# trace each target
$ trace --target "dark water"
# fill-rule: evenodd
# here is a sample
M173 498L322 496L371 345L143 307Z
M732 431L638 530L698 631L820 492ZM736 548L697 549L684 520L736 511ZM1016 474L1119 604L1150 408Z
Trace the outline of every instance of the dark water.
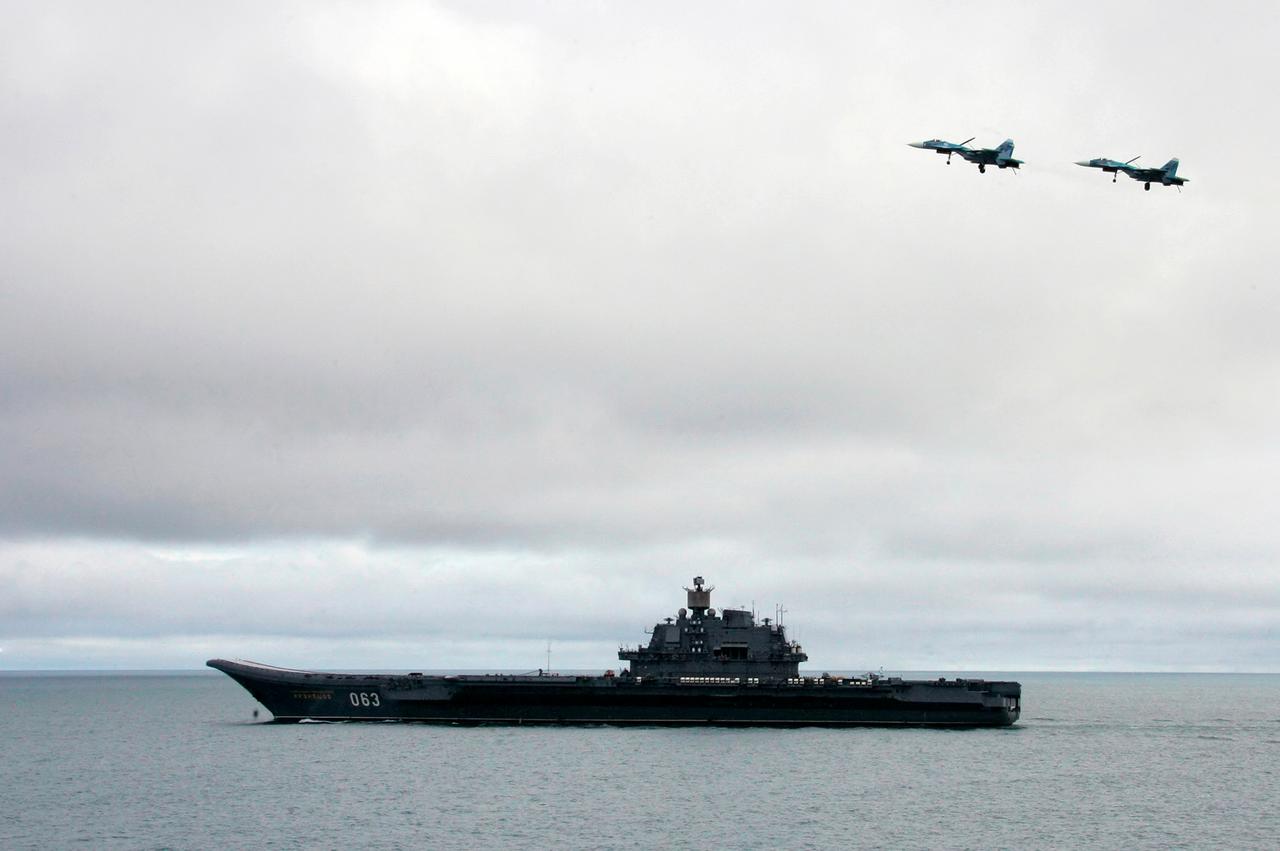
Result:
M274 725L251 722L252 698L224 676L207 674L172 676L0 676L0 846L7 848L839 848L1280 848L1280 675L1024 675L1024 716L1017 728L999 730L827 730L460 728L391 723Z

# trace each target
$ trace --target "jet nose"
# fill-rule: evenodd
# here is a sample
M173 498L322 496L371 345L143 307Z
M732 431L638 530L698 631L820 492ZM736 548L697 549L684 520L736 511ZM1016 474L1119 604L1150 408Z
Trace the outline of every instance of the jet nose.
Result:
M1081 161L1075 161L1074 165L1075 164L1081 166L1088 167L1091 165L1091 161L1083 160Z
M908 145L914 148L924 149L927 146L922 142L914 142L912 143L908 143Z

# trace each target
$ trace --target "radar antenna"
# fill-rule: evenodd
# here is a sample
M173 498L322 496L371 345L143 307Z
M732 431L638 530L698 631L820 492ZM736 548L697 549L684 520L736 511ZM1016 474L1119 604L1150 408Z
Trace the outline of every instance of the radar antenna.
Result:
M693 588L686 587L687 597L687 606L698 618L710 608L710 592L714 590L714 586L706 585L704 578L696 575L693 580L694 584Z

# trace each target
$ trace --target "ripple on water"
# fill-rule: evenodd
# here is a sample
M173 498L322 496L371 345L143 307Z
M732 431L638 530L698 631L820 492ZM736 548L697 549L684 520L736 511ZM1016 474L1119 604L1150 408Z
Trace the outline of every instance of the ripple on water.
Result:
M1201 847L1207 835L1222 847L1274 847L1273 803L1280 798L1280 773L1274 772L1277 736L1280 677L1240 677L1227 692L1212 679L1127 676L1025 678L1023 695L1042 712L1009 729L966 731L857 729L553 728L364 724L281 725L239 720L248 712L244 691L224 677L70 678L40 692L0 677L0 705L16 704L28 711L0 713L0 812L7 813L5 846L42 848L51 836L93 847L325 847L462 849L700 847L731 836L734 847L957 847L976 837L990 847ZM685 833L654 828L681 813L696 813L696 828ZM81 717L89 706L112 723L86 728Z

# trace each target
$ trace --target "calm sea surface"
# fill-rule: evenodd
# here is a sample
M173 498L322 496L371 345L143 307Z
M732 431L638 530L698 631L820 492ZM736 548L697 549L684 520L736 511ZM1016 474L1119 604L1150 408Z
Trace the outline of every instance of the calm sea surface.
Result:
M962 731L440 727L400 723L271 725L252 721L253 698L223 675L0 675L0 847L9 848L769 848L1280 848L1280 675L1016 674L1024 686L1024 719L1012 729Z

